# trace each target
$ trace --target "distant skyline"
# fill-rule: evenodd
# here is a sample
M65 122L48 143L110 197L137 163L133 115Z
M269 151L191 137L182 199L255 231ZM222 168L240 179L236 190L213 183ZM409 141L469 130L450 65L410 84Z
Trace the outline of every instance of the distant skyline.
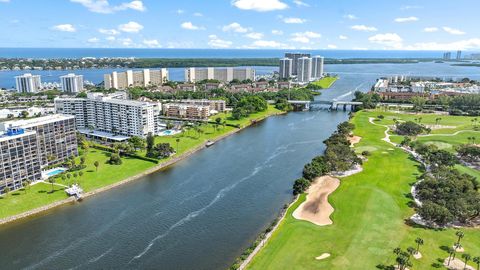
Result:
M300 49L384 50L480 50L480 30L477 25L480 2L473 0L441 1L435 0L410 1L350 0L330 1L308 0L213 0L206 1L190 0L171 1L137 0L57 0L49 1L27 0L0 0L0 34L2 38L1 47L48 47L71 48L208 48L251 49Z

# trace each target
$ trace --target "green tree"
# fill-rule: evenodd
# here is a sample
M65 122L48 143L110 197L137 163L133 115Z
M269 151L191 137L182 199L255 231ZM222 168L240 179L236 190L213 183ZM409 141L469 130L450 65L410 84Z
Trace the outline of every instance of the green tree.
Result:
M299 178L294 182L293 189L293 194L296 195L300 194L306 191L310 185L310 181L304 178Z
M415 254L418 254L420 246L424 244L424 240L421 238L417 237L415 240L415 242L417 245L416 251Z
M26 195L27 192L28 181L27 183L27 181L23 181L22 184L23 189Z
M5 196L5 199L7 197L9 192L11 191L9 187L7 185L3 190L3 192Z
M98 168L100 164L97 160L96 162L95 160L94 165L96 169L97 172L98 170Z
M177 154L179 154L179 146L180 138L176 138L176 146Z
M422 111L425 105L427 100L423 97L417 96L415 96L411 98L411 102L413 103L413 109L416 111Z
M480 270L480 257L476 256L478 257L474 257L472 260L475 264L476 262L477 268L477 270Z
M457 236L457 242L455 243L460 244L461 239L465 236L463 231L459 231L461 230L457 231L456 231L455 235Z
M471 257L471 255L467 254L462 254L462 258L464 259L464 269L466 269L468 261L470 261Z
M54 177L50 177L48 180L49 183L51 183L51 193L55 192L54 191L54 187L55 179Z
M147 153L151 151L152 151L153 148L155 143L155 139L152 133L148 133L146 141L147 145L146 149L147 151Z

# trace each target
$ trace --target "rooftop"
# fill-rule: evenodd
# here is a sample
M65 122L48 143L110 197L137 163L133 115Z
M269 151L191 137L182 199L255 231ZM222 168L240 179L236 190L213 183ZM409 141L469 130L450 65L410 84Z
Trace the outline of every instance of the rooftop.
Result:
M71 119L74 119L74 116L70 115L58 114L53 114L55 115L51 115L40 117L28 119L16 120L7 121L0 123L0 129L1 131L5 131L8 127L17 127L28 128L40 125L42 125L59 121Z

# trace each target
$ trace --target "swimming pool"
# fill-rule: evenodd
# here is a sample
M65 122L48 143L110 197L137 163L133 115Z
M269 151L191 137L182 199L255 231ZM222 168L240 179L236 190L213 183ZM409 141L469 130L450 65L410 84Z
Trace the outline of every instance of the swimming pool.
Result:
M46 173L46 175L50 177L51 176L53 176L64 172L65 171L67 170L62 168L58 168L56 169L55 169Z
M180 133L180 131L178 130L165 130L161 132L160 132L159 136L169 136L174 135Z

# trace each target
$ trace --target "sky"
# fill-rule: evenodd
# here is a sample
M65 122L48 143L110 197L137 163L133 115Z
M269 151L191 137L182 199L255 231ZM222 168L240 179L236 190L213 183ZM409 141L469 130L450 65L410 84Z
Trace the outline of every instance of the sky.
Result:
M48 47L71 48L176 48L261 49L334 49L357 50L480 50L479 0L284 0L73 0L0 0L0 47Z

